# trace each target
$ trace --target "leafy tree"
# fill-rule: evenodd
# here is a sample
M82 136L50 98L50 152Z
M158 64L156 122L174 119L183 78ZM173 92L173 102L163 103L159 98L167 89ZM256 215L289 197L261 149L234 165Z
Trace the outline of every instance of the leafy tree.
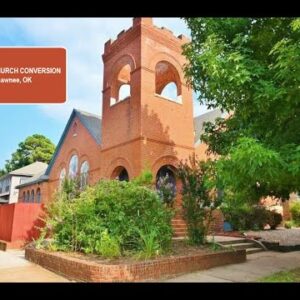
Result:
M219 166L220 177L223 177L230 192L244 199L258 199L262 196L274 195L283 199L288 199L289 193L299 189L300 183L300 26L300 18L185 18L186 22L191 31L192 42L184 46L184 53L190 62L185 66L185 72L190 84L199 94L198 100L210 108L220 108L230 115L226 118L219 118L215 124L209 123L205 124L205 132L201 138L209 145L209 152L222 156Z
M23 142L19 143L18 148L12 155L10 160L6 160L5 169L6 172L10 172L14 170L25 166L37 161L48 163L50 160L55 150L55 145L51 141L51 140L44 136L39 134L34 134L34 135L27 137Z

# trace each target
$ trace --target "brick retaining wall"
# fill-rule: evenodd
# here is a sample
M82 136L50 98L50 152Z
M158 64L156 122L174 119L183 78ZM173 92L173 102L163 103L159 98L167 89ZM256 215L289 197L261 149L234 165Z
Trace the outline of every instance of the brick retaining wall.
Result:
M245 250L230 251L191 255L187 256L180 256L160 259L149 261L142 261L131 263L107 264L83 260L78 258L71 257L63 253L58 253L42 250L38 250L32 247L27 247L25 251L25 257L30 261L75 281L94 282L126 282L143 281L169 277L180 274L211 268L217 266L243 262L247 259Z

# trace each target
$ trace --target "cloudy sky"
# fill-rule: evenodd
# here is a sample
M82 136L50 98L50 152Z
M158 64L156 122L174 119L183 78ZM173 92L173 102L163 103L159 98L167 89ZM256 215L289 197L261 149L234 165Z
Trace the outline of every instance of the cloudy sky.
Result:
M53 105L0 105L0 169L4 166L5 160L10 158L11 153L16 150L18 143L23 140L29 135L36 133L44 134L57 144L73 107L101 115L102 99L102 84L103 66L101 56L103 52L105 42L111 38L115 39L118 33L124 29L128 29L132 24L132 18L11 18L1 18L0 23L0 46L64 46L67 50L67 60L68 98L65 104ZM182 19L176 18L154 18L154 25L166 27L173 31L175 35L184 34L189 36L189 31ZM194 98L194 115L198 115L207 111L205 107L197 103Z

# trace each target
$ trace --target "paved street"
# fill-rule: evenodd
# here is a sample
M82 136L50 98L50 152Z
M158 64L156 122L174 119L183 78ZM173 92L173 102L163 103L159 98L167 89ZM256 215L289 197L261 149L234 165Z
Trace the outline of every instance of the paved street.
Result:
M190 273L166 280L165 282L250 282L257 281L258 279L279 271L284 271L300 267L300 251L284 253L266 251L248 255L246 263L235 264L221 267L218 267L207 270Z
M68 282L68 280L26 260L24 256L24 251L18 250L10 250L5 252L0 250L0 282Z

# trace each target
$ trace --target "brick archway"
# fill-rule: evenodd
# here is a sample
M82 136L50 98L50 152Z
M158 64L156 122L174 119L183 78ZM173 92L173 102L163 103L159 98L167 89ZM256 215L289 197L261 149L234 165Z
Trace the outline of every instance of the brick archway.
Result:
M125 168L128 174L129 180L133 177L132 169L130 162L126 159L121 157L118 158L114 159L107 168L105 173L105 177L110 179L114 179L118 174L115 176L114 176L118 170L118 168Z

